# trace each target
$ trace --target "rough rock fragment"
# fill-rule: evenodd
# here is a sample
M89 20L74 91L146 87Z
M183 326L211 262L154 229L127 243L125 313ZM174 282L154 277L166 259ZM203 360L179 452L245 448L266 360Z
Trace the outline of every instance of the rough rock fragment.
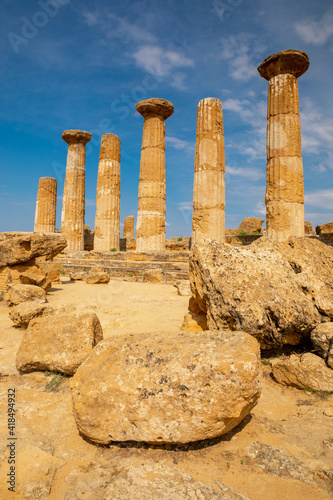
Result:
M243 231L247 233L248 234L252 234L256 232L261 232L262 226L264 219L260 218L248 217L244 219L243 220L239 226L237 232L238 234Z
M287 344L296 345L309 337L310 333L322 320L333 318L333 277L332 273L333 249L315 239L303 238L292 238L284 243L271 242L267 237L261 237L249 246L239 248L213 242L208 242L204 245L195 246L190 261L190 281L195 300L200 310L207 314L208 329L219 329L242 330L256 337L263 348L279 347Z
M9 300L11 304L17 305L23 302L30 301L34 301L42 304L47 302L46 296L46 292L40 287L33 285L18 284L16 285L9 285L8 290Z
M31 320L37 317L52 313L54 309L48 305L44 304L40 304L34 301L29 301L27 302L23 302L16 306L10 310L9 315L10 319L17 325L26 329Z
M239 424L257 403L261 389L261 373L259 345L254 338L242 332L217 332L207 331L202 333L180 332L167 334L157 333L150 337L140 334L113 338L99 344L78 370L71 384L73 399L74 416L80 433L96 443L108 444L113 441L138 441L152 443L186 443L221 436Z
M310 389L320 391L333 391L333 370L327 367L323 359L311 353L306 353L302 355L292 355L288 358L276 359L271 362L274 377L278 383L304 389Z
M72 312L74 313L58 313L51 316L45 316L32 320L23 338L17 354L16 363L17 369L22 372L41 371L52 371L59 372L69 375L73 375L77 369L98 342L103 339L102 327L96 314L92 313Z
M90 275L86 275L85 279L86 283L90 284L109 283L110 279L110 277L108 273L106 272L92 272L92 274Z
M311 340L314 347L318 355L322 357L326 362L329 367L333 369L333 323L330 322L319 324L311 333Z

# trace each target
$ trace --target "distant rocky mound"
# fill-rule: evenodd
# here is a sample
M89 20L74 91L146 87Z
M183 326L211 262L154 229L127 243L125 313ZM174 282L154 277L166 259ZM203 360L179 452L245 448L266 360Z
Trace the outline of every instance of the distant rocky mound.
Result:
M194 247L190 262L190 278L193 298L190 302L190 311L197 314L199 310L207 314L207 323L210 330L241 330L255 336L263 349L280 347L287 344L298 345L310 339L310 334L315 327L323 322L331 322L333 317L333 249L317 240L306 238L292 238L284 243L275 243L263 237L246 247L236 247L207 240L205 245Z

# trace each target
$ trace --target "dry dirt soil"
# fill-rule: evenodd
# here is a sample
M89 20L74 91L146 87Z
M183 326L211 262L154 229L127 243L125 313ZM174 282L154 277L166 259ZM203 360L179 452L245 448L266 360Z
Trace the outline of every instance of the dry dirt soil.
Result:
M24 331L14 326L8 317L7 303L0 302L0 498L5 500L13 498L64 499L103 499L103 484L111 481L115 470L120 471L123 464L141 465L149 462L160 468L170 467L192 476L195 481L201 481L221 494L220 483L235 488L239 493L252 500L313 500L333 499L333 398L279 385L272 380L270 366L263 364L263 390L261 399L250 415L234 430L218 439L196 443L183 447L154 446L141 444L117 444L105 448L86 442L78 433L72 414L71 395L68 377L62 381L57 391L48 391L45 386L53 377L40 372L22 375L15 370L15 357ZM188 305L188 297L179 297L173 285L112 281L106 285L91 285L81 282L72 283L65 279L53 288L48 296L49 303L56 307L70 304L98 314L104 331L104 338L139 331L151 336L156 331L179 330ZM8 458L7 392L10 387L16 390L16 493L7 491ZM68 494L69 484L73 486L75 493ZM209 498L204 496L183 498Z

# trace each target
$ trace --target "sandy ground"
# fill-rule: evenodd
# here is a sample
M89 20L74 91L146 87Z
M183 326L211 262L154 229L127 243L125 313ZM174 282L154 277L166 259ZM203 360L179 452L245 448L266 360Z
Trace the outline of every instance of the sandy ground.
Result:
M58 392L47 392L45 386L49 378L43 373L19 375L15 368L15 355L25 331L15 327L9 319L6 303L0 304L0 393L0 498L36 498L56 500L64 498L103 499L89 492L97 480L98 471L107 470L111 476L114 465L130 460L134 464L149 461L165 466L172 466L219 491L218 482L232 487L251 500L297 500L301 499L316 500L333 498L333 396L323 397L319 395L279 385L272 380L270 366L263 365L264 376L262 397L250 415L235 429L221 438L181 447L158 447L138 444L101 447L88 443L79 436L72 413L69 379L62 381ZM81 282L71 283L66 279L52 290L48 296L50 305L57 307L69 304L98 313L104 332L104 338L134 332L152 334L157 331L179 330L187 309L188 297L179 297L173 285L112 281L107 285L89 285ZM7 395L8 388L16 388L16 462L16 493L8 492L6 483L9 466L8 462ZM68 482L74 481L78 470L90 477L84 487L85 494L66 497Z

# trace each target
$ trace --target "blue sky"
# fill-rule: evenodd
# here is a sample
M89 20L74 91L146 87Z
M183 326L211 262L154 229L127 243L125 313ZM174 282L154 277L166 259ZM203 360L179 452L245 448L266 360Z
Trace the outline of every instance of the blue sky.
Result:
M0 108L0 156L1 166L0 189L0 231L33 230L35 205L39 177L50 176L58 179L58 205L57 228L60 223L67 145L60 136L65 129L76 128L93 132L93 139L87 147L86 168L86 224L94 228L96 188L100 141L102 133L113 132L122 140L121 189L121 220L137 213L139 169L143 119L135 110L135 102L152 97L162 97L174 103L176 112L166 121L167 236L190 236L197 104L203 97L218 97L223 103L226 164L226 228L237 228L243 218L249 216L265 216L264 199L265 191L267 82L260 77L256 69L263 59L274 52L290 48L307 51L310 58L310 68L299 80L305 191L305 218L315 224L333 221L333 5L331 0L150 0L113 2L102 0L2 0L0 10L0 77L1 81Z

